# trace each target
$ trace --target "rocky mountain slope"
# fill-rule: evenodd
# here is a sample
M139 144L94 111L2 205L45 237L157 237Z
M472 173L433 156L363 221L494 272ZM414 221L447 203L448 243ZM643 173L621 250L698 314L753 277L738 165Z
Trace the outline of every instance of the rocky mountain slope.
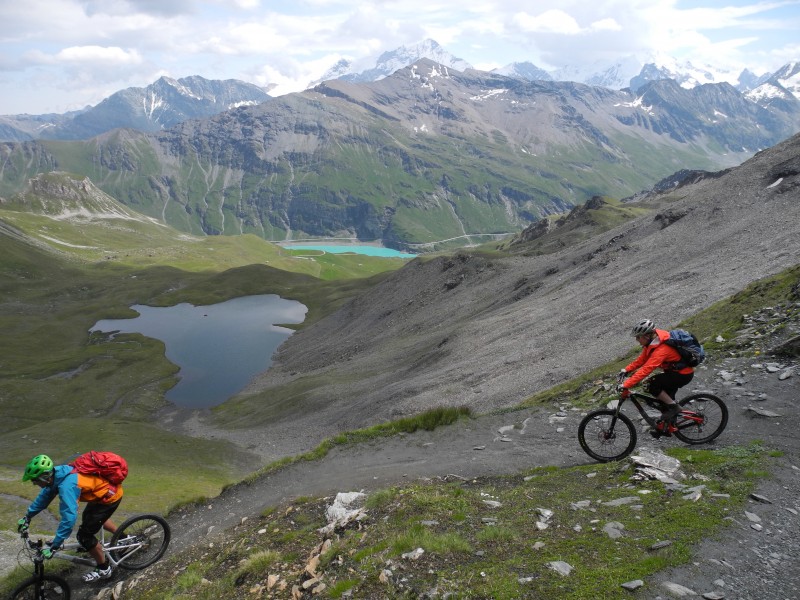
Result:
M472 254L416 260L333 315L296 333L279 349L273 368L253 383L248 392L222 406L215 415L219 421L247 428L275 442L276 448L299 450L340 429L350 429L443 405L467 405L479 412L515 405L534 393L602 364L630 349L629 327L633 321L647 316L666 328L744 287L747 283L796 264L800 255L800 136L796 136L737 167L651 198L649 213L557 253L508 257Z

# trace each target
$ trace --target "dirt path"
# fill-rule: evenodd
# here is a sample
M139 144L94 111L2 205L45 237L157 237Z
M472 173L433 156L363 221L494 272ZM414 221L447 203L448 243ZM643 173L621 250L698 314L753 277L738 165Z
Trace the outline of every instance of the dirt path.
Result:
M467 420L429 432L425 431L344 447L335 447L324 459L296 464L269 475L250 485L238 485L228 490L202 508L177 515L174 520L176 538L192 543L205 536L211 526L216 532L239 523L242 517L257 514L266 508L299 496L322 496L344 491L378 490L406 480L449 476L462 478L518 472L536 466L552 465L565 466L585 463L589 460L578 447L574 433L579 413L574 413L571 424L562 431L563 423L551 423L547 411L526 410L502 415L489 415Z
M492 415L484 415L430 432L423 431L346 447L336 447L324 459L292 465L249 485L235 486L199 511L203 523L188 525L175 524L178 535L194 539L212 524L218 529L238 522L239 518L300 495L324 495L340 491L375 490L406 480L430 477L471 477L514 473L537 466L572 466L594 462L579 448L576 436L577 427L583 412L567 407L555 407L551 409L531 409ZM791 381L779 381L777 376L763 376L755 396L739 396L721 391L731 410L730 422L718 445L742 444L759 439L797 461L799 444L797 432L800 424L795 405L800 389L800 373ZM654 440L642 434L638 447L666 448L681 443L670 439ZM782 415L778 418L763 417L750 410L749 406L766 409ZM773 392L764 392L764 383L773 379ZM757 394L767 394L770 398L756 401Z

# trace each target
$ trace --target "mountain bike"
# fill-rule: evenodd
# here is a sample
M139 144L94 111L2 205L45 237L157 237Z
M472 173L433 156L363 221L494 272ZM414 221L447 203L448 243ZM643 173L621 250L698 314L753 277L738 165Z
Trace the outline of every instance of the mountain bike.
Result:
M115 568L120 567L131 570L143 569L159 560L165 553L170 541L171 533L169 525L162 517L152 514L142 514L130 518L123 522L107 542L105 529L101 532L101 541L106 559ZM44 572L43 540L31 540L27 530L21 533L24 545L22 553L26 554L34 566L33 576L21 583L11 595L10 599L43 600L70 600L70 586L64 578ZM53 554L54 557L75 563L95 567L95 561L91 558L81 554L82 549L78 543L69 543Z
M728 419L728 411L724 402L717 396L704 392L691 395L679 401L681 411L672 423L651 417L644 408L644 404L660 411L667 406L658 399L645 393L632 391L628 397L620 396L616 408L606 408L592 411L583 418L578 427L578 439L582 449L591 457L600 462L609 462L626 458L634 449L637 442L637 429L629 417L620 411L626 401L630 401L647 424L655 431L666 436L673 435L684 443L695 445L710 442L719 436L726 427Z

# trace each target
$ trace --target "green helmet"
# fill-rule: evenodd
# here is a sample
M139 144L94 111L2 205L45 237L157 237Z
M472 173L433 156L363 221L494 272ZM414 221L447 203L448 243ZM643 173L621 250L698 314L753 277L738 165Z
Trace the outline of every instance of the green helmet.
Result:
M46 455L38 455L31 460L26 467L22 480L23 482L39 478L40 476L50 473L54 468L54 464L50 457Z

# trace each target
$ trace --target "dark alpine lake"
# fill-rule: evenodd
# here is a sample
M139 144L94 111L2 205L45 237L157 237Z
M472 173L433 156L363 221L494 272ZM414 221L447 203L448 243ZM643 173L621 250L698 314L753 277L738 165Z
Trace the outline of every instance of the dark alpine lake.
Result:
M206 408L218 405L242 390L253 377L267 369L272 363L271 357L280 344L291 335L292 330L276 325L302 323L308 310L304 304L269 294L243 297L213 305L197 306L185 303L170 307L131 306L140 315L133 319L100 320L89 331L137 333L163 341L166 347L165 356L180 368L178 384L166 393L166 398L174 404L189 408Z

